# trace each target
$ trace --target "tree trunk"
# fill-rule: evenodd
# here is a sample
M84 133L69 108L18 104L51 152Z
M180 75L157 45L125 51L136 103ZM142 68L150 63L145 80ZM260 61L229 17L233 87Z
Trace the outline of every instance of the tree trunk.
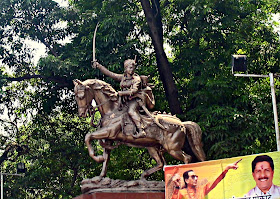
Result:
M181 114L182 111L178 97L178 91L174 81L171 69L165 52L163 46L163 31L161 18L159 0L152 0L152 7L149 0L141 0L141 2L150 31L150 34L156 55L156 59L159 72L161 78L170 109L172 114Z

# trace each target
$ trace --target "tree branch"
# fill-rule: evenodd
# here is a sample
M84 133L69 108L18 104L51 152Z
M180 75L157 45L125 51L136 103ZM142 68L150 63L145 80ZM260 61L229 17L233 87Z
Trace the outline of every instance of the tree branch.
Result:
M8 144L3 153L0 157L0 165L6 160L9 158L9 152L11 152L15 150L17 150L19 154L17 155L21 155L24 154L28 152L28 147L24 145L24 146L19 145L16 143L11 143L9 144Z
M141 4L144 11L147 23L148 23L150 36L152 38L152 42L155 50L158 70L159 70L160 77L162 81L165 92L166 97L172 114L181 114L182 110L180 106L180 103L178 94L178 90L174 81L172 71L169 64L166 54L163 47L163 34L162 21L160 11L160 5L159 0L152 0L152 6L149 0L141 0Z
M68 86L70 85L67 80L67 78L64 78L59 76L55 76L51 77L40 75L25 75L21 77L7 77L6 80L11 81L22 81L31 79L36 78L44 79L44 80L48 81L52 81L58 83L63 85L61 86Z

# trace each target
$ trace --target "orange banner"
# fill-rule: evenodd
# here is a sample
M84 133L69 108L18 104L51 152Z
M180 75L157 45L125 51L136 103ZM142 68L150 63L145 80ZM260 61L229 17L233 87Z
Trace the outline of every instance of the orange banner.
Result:
M269 153L231 158L190 164L171 166L167 166L164 168L165 172L165 199L233 199L241 198L254 199L280 199L280 152L272 152Z

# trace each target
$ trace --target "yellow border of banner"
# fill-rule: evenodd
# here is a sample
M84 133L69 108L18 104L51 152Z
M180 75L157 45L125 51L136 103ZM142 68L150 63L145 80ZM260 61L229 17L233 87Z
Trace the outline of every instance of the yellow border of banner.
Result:
M225 178L204 198L211 199L228 199L240 197L244 197L245 194L256 185L252 175L251 163L254 158L259 155L268 155L273 158L274 164L274 173L273 184L280 186L280 152L271 152L269 153L257 154L253 155L236 157L218 160L208 161L197 163L181 165L171 166L167 166L164 168L165 172L165 185L166 183L165 192L166 196L165 199L169 199L171 198L174 187L173 183L171 179L175 174L179 174L183 182L182 174L189 169L193 169L199 177L199 183L203 184L208 181L213 181L221 174L223 170L227 165L235 162L240 159L242 159L242 161L238 163L239 168L236 170L231 170L227 173Z

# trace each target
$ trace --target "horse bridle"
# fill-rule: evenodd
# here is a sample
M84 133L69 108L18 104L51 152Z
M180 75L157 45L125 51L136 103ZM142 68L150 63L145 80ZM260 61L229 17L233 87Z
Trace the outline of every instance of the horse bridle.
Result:
M93 107L90 103L91 102L86 95L86 91L85 93L86 88L84 89L79 89L78 87L77 91L81 90L84 91L84 96L81 98L77 96L76 96L79 100L83 100L85 97L86 101L86 105L84 106L79 106L78 109L86 108L86 113L85 113L86 115L88 110L90 116L92 115L92 111ZM90 86L89 88L91 89Z
M86 96L86 93L83 98L80 99L81 98L77 97L81 100L81 99L86 98L86 104L88 105L84 106L79 107L81 106L79 106L78 109L83 108L87 108L85 109L89 112L89 116L91 116L91 118L90 125L94 127L95 128L97 128L101 123L101 119L99 120L97 124L92 123L94 122L94 117L97 109L101 106L105 104L111 100L112 99L109 99L93 107L90 103L91 101L88 100ZM90 92L91 92L93 96L94 94L94 93L91 87L88 87ZM85 93L85 89L76 89L79 90L84 90Z

